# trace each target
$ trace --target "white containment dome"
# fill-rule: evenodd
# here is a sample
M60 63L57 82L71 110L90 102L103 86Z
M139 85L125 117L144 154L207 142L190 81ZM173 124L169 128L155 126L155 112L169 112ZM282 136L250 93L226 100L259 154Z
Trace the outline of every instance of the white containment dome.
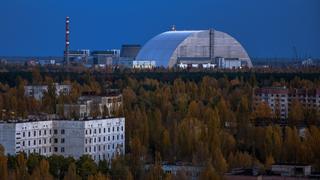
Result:
M252 63L246 51L240 43L234 38L226 33L215 30L200 30L198 31L171 31L165 32L156 36L147 42L139 52L136 58L138 60L152 60L156 62L156 66L160 66L172 68L179 63L185 62L198 63L213 63L217 58L236 59L240 61L242 66L252 68Z

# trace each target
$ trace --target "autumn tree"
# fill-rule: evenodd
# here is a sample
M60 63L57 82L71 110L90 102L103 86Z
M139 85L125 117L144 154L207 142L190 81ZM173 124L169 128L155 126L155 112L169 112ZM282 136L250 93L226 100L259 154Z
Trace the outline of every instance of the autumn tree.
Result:
M222 178L220 177L219 176L216 172L212 165L209 162L208 164L201 174L200 173L200 178L198 179L203 180L218 180Z
M262 102L258 104L255 109L252 116L256 121L263 120L271 120L273 118L273 114L272 110L266 102Z
M313 126L311 126L306 132L306 144L309 159L308 162L312 163L318 171L319 169L320 171L320 128Z
M302 104L296 99L294 99L291 104L289 113L288 117L290 126L291 125L301 125L299 124L303 123L304 119L304 115L303 108Z
M15 163L17 163L15 173L16 178L21 180L24 179L29 179L29 175L30 176L28 172L27 165L27 159L26 159L24 154L20 153L21 154L18 154L16 158L17 158L17 162Z
M0 175L1 179L6 180L8 179L8 171L7 162L8 160L4 153L5 153L4 147L0 144Z
M35 67L32 71L32 83L35 84L41 84L42 82L42 77L40 73L40 69L37 67Z
M64 175L64 180L74 180L81 179L79 175L77 175L76 166L76 164L75 163L71 163L68 168L68 170L65 176Z
M139 139L140 138L134 137L135 138L131 139L130 146L130 154L129 158L130 158L129 162L130 164L131 170L133 173L133 177L136 178L141 178L141 176L143 173L143 168L146 156L146 150L141 143Z

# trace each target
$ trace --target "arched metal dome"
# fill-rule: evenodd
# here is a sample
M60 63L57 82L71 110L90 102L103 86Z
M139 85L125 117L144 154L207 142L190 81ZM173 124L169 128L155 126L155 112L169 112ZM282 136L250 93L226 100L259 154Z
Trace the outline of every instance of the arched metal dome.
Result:
M138 54L136 58L138 60L152 60L156 61L156 66L172 67L176 64L179 58L186 58L199 59L220 57L227 58L237 58L245 63L245 66L252 67L251 61L247 53L240 43L235 39L231 36L223 32L218 31L214 30L200 30L198 31L171 31L165 32L156 36L147 42L143 47Z

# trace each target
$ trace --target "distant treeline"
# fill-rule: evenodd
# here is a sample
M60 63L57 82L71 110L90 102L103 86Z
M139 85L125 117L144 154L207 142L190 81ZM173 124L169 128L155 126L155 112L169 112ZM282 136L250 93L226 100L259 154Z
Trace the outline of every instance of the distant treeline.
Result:
M173 72L169 71L159 72L147 72L143 71L137 72L101 72L97 71L91 72L87 71L81 72L42 72L40 73L42 77L49 76L57 82L62 82L66 79L79 82L81 85L84 81L84 78L89 75L93 77L98 81L110 81L123 80L129 77L139 80L147 78L155 79L159 81L164 82L172 83L175 79L180 78L180 79L198 82L201 81L204 76L212 77L217 79L222 78L226 78L230 80L237 78L244 81L249 81L254 78L258 86L271 86L273 82L280 81L290 81L297 78L313 81L320 80L320 70L317 72L251 72L247 71L243 72L239 71L230 72L218 71L200 71L196 72L184 71L178 71ZM21 77L29 82L33 82L32 71L16 71L12 72L0 72L0 83L7 84L12 87L17 85L17 81L19 77Z

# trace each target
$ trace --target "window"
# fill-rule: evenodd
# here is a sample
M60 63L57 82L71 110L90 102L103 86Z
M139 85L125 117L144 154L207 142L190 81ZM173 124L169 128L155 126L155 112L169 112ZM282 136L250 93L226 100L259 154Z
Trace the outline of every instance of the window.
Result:
M56 138L54 138L54 143L58 143L58 139Z
M36 136L36 131L34 131L34 136Z
M44 144L46 144L46 139L44 139Z
M51 136L52 133L52 130L50 128L49 132Z
M92 130L90 128L90 134L92 134Z
M65 151L64 147L61 147L61 152L65 152Z
M108 136L108 141L110 141L110 136Z
M119 140L119 135L117 135L117 140Z
M98 141L99 142L101 142L101 138L99 136Z
M85 132L86 136L88 133L87 129Z
M36 140L34 140L34 145L36 145Z
M56 128L54 131L54 134L57 134L58 132Z
M101 132L101 128L99 128L99 135Z
M94 138L94 143L96 143L96 138Z
M112 138L113 141L115 139L113 135Z
M46 129L45 131L44 129L44 135L48 134L47 133Z
M110 132L110 128L108 128L108 132Z
M23 141L22 144L22 146L25 146L25 141Z
M39 136L41 136L41 130L39 130Z
M29 142L31 141L28 141L28 145L29 147L31 143Z
M54 147L54 152L57 152L58 150L58 148L56 147Z
M117 127L117 131L119 131L119 127Z
M103 141L105 142L105 137L103 137Z
M39 146L41 143L41 138L39 141Z
M104 133L106 133L106 129L104 127Z
M65 130L63 128L61 131L61 134L65 134Z
M112 129L113 133L114 131L114 126Z
M25 137L25 132L23 132L23 137Z
M96 134L96 129L94 129L94 134Z
M123 131L123 126L121 126L121 131Z
M123 134L121 134L121 139L123 139Z
M63 137L61 140L61 143L64 143L65 141L65 139Z

